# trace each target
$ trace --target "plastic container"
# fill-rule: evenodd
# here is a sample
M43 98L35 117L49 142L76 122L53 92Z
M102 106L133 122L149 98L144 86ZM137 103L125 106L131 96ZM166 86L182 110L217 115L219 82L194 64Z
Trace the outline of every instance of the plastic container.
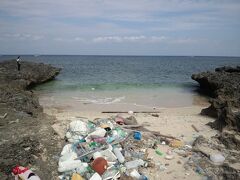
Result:
M106 140L107 143L112 143L115 139L115 137L112 137L108 136Z
M156 152L155 153L159 155L159 156L163 156L165 154L158 149L154 151Z
M27 179L36 180L40 180L39 176L37 176L34 172L27 168L21 166L17 166L13 168L12 171L13 175L14 175L16 180L20 179L23 180L29 180ZM30 179L29 177L30 175Z
M100 157L97 158L93 161L91 165L92 169L96 171L97 173L101 175L106 171L107 167L107 162L104 158Z
M74 173L73 172L71 179L72 180L84 180L82 176L80 174Z
M130 161L125 163L125 167L128 169L136 168L140 166L143 166L144 165L144 161L141 159L136 159L138 160Z
M59 162L59 166L58 171L60 172L64 172L73 170L82 166L81 160L67 160L69 161Z
M218 153L214 154L212 154L210 155L210 159L214 164L218 165L222 164L225 160L225 158L222 154Z
M120 163L124 163L125 159L121 152L119 148L114 148L113 151L117 158Z
M113 152L112 153L111 148L107 149L103 151L100 152L103 157L108 161L113 162L117 160L117 158Z
M95 142L103 144L106 143L106 138L104 137L99 137L94 139Z
M73 144L66 144L63 148L61 154L62 155L66 155L64 154L69 153L73 152L72 145Z
M89 168L88 163L81 163L81 166L80 166L76 168L76 172L79 174L83 174L88 171L88 166Z
M135 132L134 132L133 136L135 140L141 140L142 135L141 134L141 133L137 131Z
M97 129L93 132L89 134L88 133L87 139L91 138L90 139L92 138L103 137L104 137L106 133L106 130L102 128L95 128Z
M77 121L72 121L69 126L71 128L69 128L71 133L74 133L79 135L83 135L83 136L87 135L89 131L88 130L87 124L84 122L80 120L75 120Z
M94 175L88 180L102 180L101 176L97 173L92 174Z
M59 163L61 163L65 161L69 161L70 159L70 161L76 159L78 157L77 153L73 152L70 152L66 153L62 156L59 158Z
M99 152L95 152L93 155L93 159L97 159L99 157L103 157L101 153Z
M143 175L141 175L139 179L140 180L148 180L147 176Z
M135 169L130 172L130 176L136 179L140 179L141 175L140 176L139 172Z

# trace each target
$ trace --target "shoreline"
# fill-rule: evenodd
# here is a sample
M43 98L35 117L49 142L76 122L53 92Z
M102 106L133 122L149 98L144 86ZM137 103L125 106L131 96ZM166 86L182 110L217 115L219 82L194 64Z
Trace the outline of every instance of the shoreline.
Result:
M40 103L47 108L55 107L60 109L63 108L70 111L100 111L98 112L107 111L136 111L134 112L143 111L156 111L167 108L190 107L194 105L198 105L204 108L209 105L208 98L204 96L199 95L194 91L184 91L184 89L167 88L159 89L147 89L135 88L137 89L123 90L109 90L103 91L91 90L88 92L77 91L71 90L58 92L58 91L51 92L41 91L37 91Z

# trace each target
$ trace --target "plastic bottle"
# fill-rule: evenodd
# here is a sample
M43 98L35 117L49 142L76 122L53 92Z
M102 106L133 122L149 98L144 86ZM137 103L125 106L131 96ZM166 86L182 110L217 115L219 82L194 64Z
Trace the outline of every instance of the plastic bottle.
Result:
M139 180L148 180L147 176L143 175L142 174L139 178Z
M121 152L119 148L114 148L113 151L117 158L120 163L124 163L125 159Z
M115 137L112 137L108 136L106 140L107 143L112 143L115 139Z
M104 137L98 137L100 138L95 138L94 141L98 143L103 143L101 144L106 143L106 138Z
M83 174L88 171L88 163L81 163L81 167L80 165L76 170L77 173L79 174Z
M82 166L82 164L80 160L68 160L70 161L59 162L59 166L58 171L60 172L64 172L73 170Z
M144 165L144 161L141 159L137 159L137 160L126 162L125 165L127 169L137 168L139 166L143 166Z
M88 137L92 137L90 136L95 137L93 136L98 137L104 137L106 133L106 130L102 128L96 128L96 130L89 134L88 133Z
M140 179L140 175L141 176L137 170L135 169L130 172L130 176L134 178L135 179Z

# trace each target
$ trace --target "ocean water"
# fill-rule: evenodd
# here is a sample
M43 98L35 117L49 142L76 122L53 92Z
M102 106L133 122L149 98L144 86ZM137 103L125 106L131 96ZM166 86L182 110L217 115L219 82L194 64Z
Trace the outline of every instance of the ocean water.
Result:
M129 104L133 106L152 107L163 107L188 106L193 104L195 94L194 90L198 84L191 79L191 74L206 71L212 71L217 67L226 65L231 66L240 65L240 57L215 57L165 56L79 56L57 55L41 55L39 56L21 56L22 60L47 63L57 67L61 67L62 71L57 77L55 81L49 82L37 87L36 90L42 95L43 99L50 96L52 100L47 104L60 104L69 103L70 105L74 103L83 103L77 105L83 105L88 106L92 104L98 105ZM18 56L0 56L0 61L8 59L13 59Z

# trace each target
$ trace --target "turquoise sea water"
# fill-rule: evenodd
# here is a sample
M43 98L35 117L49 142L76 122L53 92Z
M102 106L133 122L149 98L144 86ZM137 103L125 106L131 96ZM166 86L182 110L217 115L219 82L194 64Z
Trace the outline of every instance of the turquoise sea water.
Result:
M62 71L57 77L55 81L49 82L37 87L36 90L42 93L51 94L55 99L69 97L74 101L85 103L105 104L112 103L120 103L147 104L153 106L161 106L175 104L191 105L192 100L193 91L198 84L191 79L191 74L209 70L212 71L217 67L226 65L231 66L240 65L240 57L197 57L183 56L179 57L173 56L79 56L57 55L41 55L39 56L21 56L22 60L47 63L57 67L61 67ZM18 56L0 56L0 60L13 59ZM176 98L174 103L172 97Z

